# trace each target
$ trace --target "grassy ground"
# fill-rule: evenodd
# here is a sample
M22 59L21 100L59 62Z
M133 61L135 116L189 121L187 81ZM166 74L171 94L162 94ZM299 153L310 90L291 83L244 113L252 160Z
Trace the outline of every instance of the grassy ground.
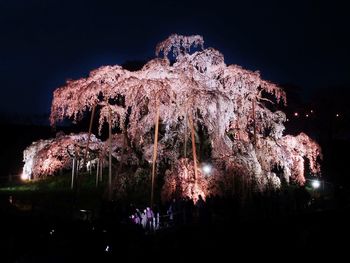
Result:
M77 192L71 189L71 178L68 173L60 176L52 177L37 181L23 182L18 182L6 185L0 188L0 194L2 202L9 202L11 198L11 203L21 211L44 211L49 215L67 217L71 217L75 210L90 210L95 211L99 206L104 195L106 184L106 179L96 187L95 176L86 174L82 174L80 187Z
M2 187L0 189L1 192L14 193L22 192L26 191L30 192L31 191L50 192L54 191L70 191L71 181L71 177L69 173L66 173L60 176L56 176L48 177L44 179L35 181L25 181L12 183ZM90 190L96 190L95 179L95 175L83 174L81 176L81 187L83 191ZM104 180L100 186L105 186L106 180Z

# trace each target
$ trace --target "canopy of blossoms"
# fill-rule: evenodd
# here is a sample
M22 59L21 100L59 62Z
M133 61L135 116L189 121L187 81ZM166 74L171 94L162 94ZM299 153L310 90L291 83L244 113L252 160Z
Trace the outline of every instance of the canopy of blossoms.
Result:
M84 148L87 142L88 137L88 133L79 133L81 134L62 135L58 135L55 139L41 140L34 142L24 150L24 165L23 170L24 178L36 179L56 174L60 170L72 168L72 158L83 159L84 153ZM90 159L96 158L96 155L100 152L103 147L103 143L93 135L90 137L89 154Z
M321 150L317 143L303 133L297 136L283 135L286 116L282 111L271 111L269 105L286 104L286 96L284 91L273 83L263 80L259 73L246 70L236 65L225 65L223 54L213 48L205 48L202 36L183 36L174 34L156 46L156 57L145 64L141 70L129 71L119 66L104 66L92 71L88 77L68 82L63 86L55 90L51 110L50 120L52 125L67 118L79 121L87 111L98 108L100 132L104 122L108 122L120 132L114 136L125 136L127 150L126 154L133 164L151 163L154 140L154 128L158 110L160 130L157 153L157 164L164 163L168 164L166 173L165 178L162 195L166 199L173 195L187 196L192 198L201 193L204 197L209 194L222 194L225 190L214 184L225 185L231 176L242 176L253 182L256 190L264 190L267 186L280 187L282 182L288 183L292 181L302 184L306 181L304 175L305 159L309 161L310 170L314 174L321 173L318 161L321 156ZM190 144L191 124L195 134L195 144L199 146L197 155L204 144L207 150L205 158L210 161L215 171L210 177L202 176L199 165L197 178L193 178L193 161ZM39 174L47 174L50 170L35 168L40 170ZM117 144L112 151L123 146ZM36 166L42 167L44 163L37 163ZM276 175L276 166L280 172Z

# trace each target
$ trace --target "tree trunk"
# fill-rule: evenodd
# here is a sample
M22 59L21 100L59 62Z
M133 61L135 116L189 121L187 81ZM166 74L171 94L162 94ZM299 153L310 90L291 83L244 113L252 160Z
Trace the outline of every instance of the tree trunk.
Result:
M157 111L156 110L155 127L154 146L153 156L152 169L151 188L151 207L153 207L154 197L154 188L155 172L157 156L157 149L158 139L159 121L159 102L157 97L156 103Z

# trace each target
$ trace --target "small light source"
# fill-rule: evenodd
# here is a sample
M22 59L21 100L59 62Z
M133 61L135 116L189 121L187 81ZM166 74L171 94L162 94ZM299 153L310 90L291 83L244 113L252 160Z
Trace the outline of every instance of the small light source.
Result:
M308 114L305 115L308 119L309 115Z
M336 117L339 117L341 115L338 113L337 112Z
M105 249L105 252L109 252L110 250L110 248L108 244Z
M202 167L203 172L207 175L209 175L210 174L212 169L211 165L207 164L204 164Z
M25 173L22 173L20 177L22 178L20 179L24 181L29 180L29 175Z
M313 113L313 110L310 110L311 113Z
M312 183L311 182L313 188L316 189L320 187L320 181L316 180L313 180Z
M299 115L298 112L295 112L294 115L296 117Z

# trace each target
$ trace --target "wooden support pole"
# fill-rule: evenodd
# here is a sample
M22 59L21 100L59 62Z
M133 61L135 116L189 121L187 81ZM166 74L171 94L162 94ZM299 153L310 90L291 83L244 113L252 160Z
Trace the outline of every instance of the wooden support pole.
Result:
M103 162L104 164L102 157L100 160L100 167L99 178L99 182L102 182L103 180Z
M257 141L256 128L256 124L255 109L255 99L253 99L252 104L253 117L254 133L254 146L256 149Z
M98 187L99 175L99 169L100 159L98 159L97 162L96 177L96 181L95 184L96 182L96 187Z
M79 175L79 173L80 169L79 171L80 167L80 164L81 160L77 159L76 162L76 173L75 173L78 178Z
M186 108L185 117L185 135L184 150L184 158L187 158L187 138L188 140L187 135L187 129L188 131L187 126L187 121L188 123L187 116L187 110Z
M194 165L195 183L197 183L198 174L197 173L197 156L196 152L195 135L194 125L193 122L192 113L190 113L189 116L189 120L191 128L191 133L192 147L193 157Z
M72 166L72 168L71 184L71 188L73 191L74 185L75 170L75 164L76 160L74 156Z
M121 154L121 157L118 171L117 172L121 173L122 171L124 159L125 154L124 153L126 147L127 141L127 137L126 128L125 126L123 132L122 130L123 136L123 142Z
M152 165L152 169L151 188L151 207L153 207L154 197L154 188L155 172L157 156L157 149L158 139L159 121L159 102L157 97L156 102L156 107L157 107L156 111L155 126L154 143L153 160Z
M112 200L112 154L111 156L112 148L112 118L111 113L112 115L111 109L109 109L109 166L108 183L108 199L111 200Z
M88 136L86 148L84 156L83 167L85 167L86 163L87 156L88 152L90 139L92 130L92 126L94 117L95 111L96 106L94 105L92 109L92 112L90 120Z

